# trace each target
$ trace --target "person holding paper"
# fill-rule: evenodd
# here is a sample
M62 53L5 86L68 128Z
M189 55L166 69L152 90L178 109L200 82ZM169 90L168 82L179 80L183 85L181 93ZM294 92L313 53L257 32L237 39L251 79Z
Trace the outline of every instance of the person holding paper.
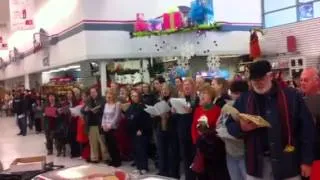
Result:
M235 137L244 139L245 145L245 152L247 175L247 180L301 180L300 175L304 177L309 177L311 172L311 165L314 159L315 131L315 126L312 116L301 95L297 90L290 88L281 88L279 84L272 80L272 67L269 61L263 60L253 62L248 69L250 74L249 78L252 85L252 90L241 95L239 99L235 102L234 106L241 113L246 113L261 116L271 124L271 128L262 128L251 122L235 118L228 119L226 124L228 128L229 133Z
M158 146L159 164L159 175L169 177L175 178L179 179L180 175L179 170L180 159L179 156L178 135L176 129L177 124L176 123L176 119L173 119L170 111L160 114L159 119L158 126L157 124L156 134ZM171 91L168 84L163 84L161 94L161 102L168 104L170 107L170 101Z
M46 145L48 153L48 155L52 155L53 153L53 152L54 132L56 128L56 123L58 116L58 106L56 102L55 94L51 93L52 94L48 94L48 105L45 107L44 112L44 124L46 141Z
M87 117L87 123L89 130L90 155L91 156L90 161L94 163L98 163L99 161L99 157L101 157L102 161L106 162L109 158L109 154L101 133L101 122L103 114L103 109L105 102L105 101L98 93L97 89L95 88L91 88L90 91L90 96L86 104L82 109L82 113Z
M109 90L109 91L106 92L106 103L104 106L103 116L102 119L102 123L101 125L103 129L105 137L105 143L108 148L110 154L111 160L111 162L107 164L114 167L118 167L121 166L121 162L120 153L118 146L118 143L116 139L115 133L118 127L121 116L121 110L120 103L116 102L116 96L115 92Z
M231 114L231 117L233 112L232 112L231 108L234 109L233 107L234 101L238 99L242 93L247 92L249 88L247 83L246 81L236 80L237 81L233 81L230 85L230 97L233 99L223 106L217 129L218 135L219 137L219 130L224 130L225 133L226 131L226 137L222 137L220 136L223 141L225 142L226 152L226 156L228 169L231 180L246 180L246 172L244 152L244 144L243 139L237 139L232 136L229 134L226 126L226 122L230 116Z
M71 151L71 158L79 157L81 155L80 152L80 145L77 141L76 136L77 138L77 126L79 118L79 116L73 115L71 115L69 121L69 128L68 141L70 145ZM78 106L79 104L79 100L76 99L75 93L71 90L70 89L67 93L67 101L68 105L70 108L74 108Z
M199 98L196 93L195 83L194 82L192 78L186 78L183 82L184 99L185 99L187 103L186 107L184 107L185 109L188 113L184 114L180 114L177 120L177 127L176 131L178 132L179 143L180 155L182 159L184 168L185 175L185 179L188 180L195 180L196 178L195 174L190 168L191 164L192 164L195 153L195 147L192 142L191 131L191 127L193 120L194 111L198 105L199 103Z

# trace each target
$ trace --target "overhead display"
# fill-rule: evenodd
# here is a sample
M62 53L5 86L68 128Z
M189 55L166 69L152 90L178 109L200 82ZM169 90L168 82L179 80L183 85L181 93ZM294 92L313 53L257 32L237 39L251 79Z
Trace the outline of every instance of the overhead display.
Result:
M262 15L261 8L261 1L259 0L227 0L229 1L223 0L203 0L206 1L212 1L209 3L212 3L214 12L214 17L215 21L224 21L234 23L261 23L261 13ZM192 1L190 0L159 0L161 1L157 1L158 5L158 7L157 11L158 15L161 15L161 13L168 11L170 8L180 6L185 6L190 7Z

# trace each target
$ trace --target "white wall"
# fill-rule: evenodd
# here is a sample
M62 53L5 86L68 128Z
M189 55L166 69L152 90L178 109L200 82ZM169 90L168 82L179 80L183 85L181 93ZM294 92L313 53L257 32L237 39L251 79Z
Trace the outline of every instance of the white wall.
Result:
M86 53L86 46L84 32L82 32L60 42L56 45L50 47L50 66L45 68L42 64L42 60L43 56L41 52L31 55L25 58L19 62L15 64L15 63L11 64L4 70L0 72L0 80L2 80L21 76L25 74L43 71L49 68L53 68L69 64L83 60L87 60Z
M320 18L310 20L281 26L270 28L265 30L266 34L263 38L263 42L261 44L263 53L268 54L283 53L287 52L287 47L286 36L295 36L297 40L297 50L302 54L298 55L293 55L278 57L272 59L278 61L288 59L292 57L298 56L302 56L306 58L306 66L315 66L319 64L320 54L320 38L319 34L320 30Z
M83 16L82 1L78 0L35 0L35 8L36 10L34 20L35 24L35 28L33 30L29 30L12 32L11 31L8 41L9 50L15 47L22 51L26 50L32 47L33 35L35 32L39 32L39 29L42 28L47 31L50 35L58 33L68 28L78 22L82 20ZM7 52L1 52L0 54L7 54Z
M95 0L95 3L92 3L92 0L84 0L84 10L86 19L113 20L134 20L136 16L136 13L144 13L146 18L146 19L153 18L160 16L171 8L179 6L179 5L190 6L191 0L138 0L134 1L122 0ZM261 0L240 0L213 0L214 11L215 15L217 21L224 21L242 23L261 23Z
M128 32L116 32L110 31L106 32L102 31L88 31L86 34L86 44L87 57L90 59L102 59L125 58L143 57L160 56L180 56L182 46L187 42L193 43L197 51L197 55L203 55L203 51L206 50L211 49L210 53L221 54L244 54L249 52L249 32L207 32L205 36L197 37L197 33L187 33L172 35L170 36L138 38L130 39ZM163 49L158 52L155 44L161 45L164 40L169 45ZM217 42L218 46L215 48L213 41ZM178 47L175 51L174 47ZM199 44L196 44L198 40Z

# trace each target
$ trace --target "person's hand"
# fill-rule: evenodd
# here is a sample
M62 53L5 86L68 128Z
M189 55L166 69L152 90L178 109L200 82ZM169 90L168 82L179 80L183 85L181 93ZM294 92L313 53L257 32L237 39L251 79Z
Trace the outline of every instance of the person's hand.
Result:
M175 114L176 113L176 109L172 107L171 110L171 112Z
M309 165L303 164L300 166L301 170L301 176L306 178L309 177L310 177L311 173L311 166Z
M141 136L142 134L142 133L139 129L137 132L137 136Z
M247 132L257 129L258 127L256 124L250 121L244 120L240 120L240 124L242 131Z

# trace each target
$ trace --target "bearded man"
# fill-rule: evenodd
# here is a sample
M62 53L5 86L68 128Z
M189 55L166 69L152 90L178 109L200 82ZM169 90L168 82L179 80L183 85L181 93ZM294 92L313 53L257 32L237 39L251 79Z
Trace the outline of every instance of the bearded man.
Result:
M306 177L310 176L311 169L311 165L314 159L314 149L315 127L312 116L301 95L298 91L292 88L281 88L278 83L272 80L271 66L269 62L260 60L251 64L249 68L249 80L252 86L252 90L242 94L240 98L235 102L234 106L240 113L244 113L261 116L272 125L270 128L261 127L249 121L236 118L229 118L226 125L230 134L238 138L243 138L245 143L245 154L247 174L247 180L300 180L301 176Z

